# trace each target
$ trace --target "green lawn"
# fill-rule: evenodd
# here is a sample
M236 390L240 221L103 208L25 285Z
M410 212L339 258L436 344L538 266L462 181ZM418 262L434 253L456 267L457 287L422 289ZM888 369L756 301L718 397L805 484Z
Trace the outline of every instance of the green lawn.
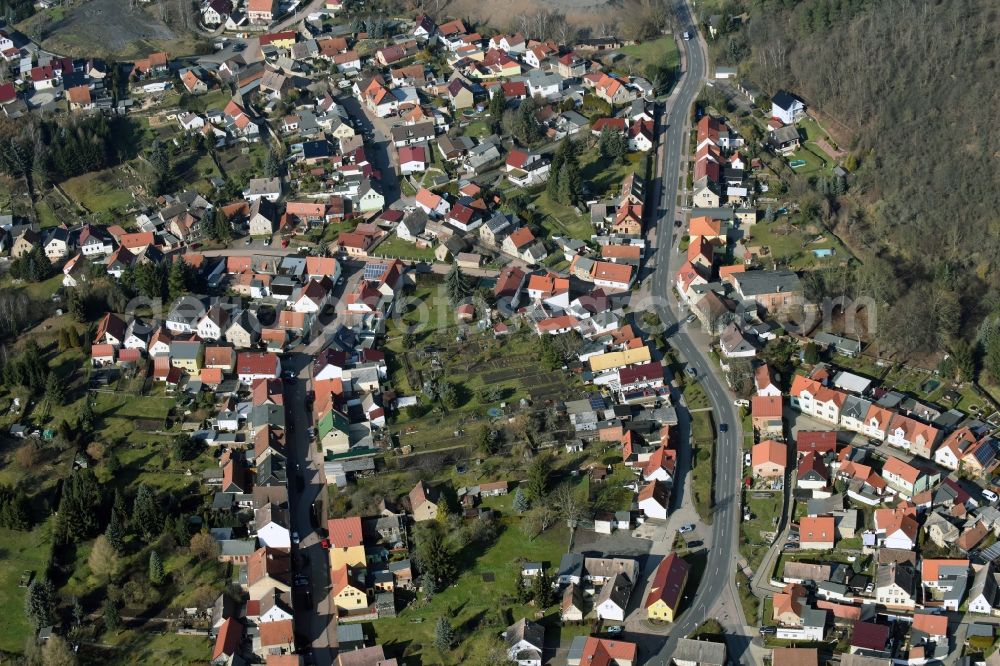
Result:
M749 564L750 568L756 570L759 566L764 555L774 542L769 536L765 538L761 532L776 532L775 521L780 519L782 504L782 493L759 493L762 497L756 497L757 493L747 491L747 504L754 518L749 521L741 521L740 551Z
M434 262L434 249L431 247L419 248L413 243L404 240L393 234L371 251L373 255L430 262Z
M588 215L581 214L576 208L552 201L543 189L533 202L536 209L541 215L540 224L549 240L552 236L564 236L581 240L588 241L594 232Z
M761 261L766 265L772 258L786 262L793 270L807 270L832 265L849 259L851 254L835 235L829 233L821 234L809 234L799 225L788 223L786 218L782 217L773 222L760 222L748 228L744 243L749 246L767 248L770 254L761 257ZM834 255L822 258L816 257L812 250L832 249Z
M476 137L478 138L487 136L491 133L489 125L486 120L474 120L460 130L463 136Z
M701 409L709 406L708 399L700 383L693 380L685 382L682 393L684 397L686 406L690 409Z
M206 636L184 635L173 633L159 633L140 630L133 630L124 632L110 639L121 648L113 653L113 662L125 664L153 664L167 666L204 664L212 652L212 643Z
M92 172L66 180L60 185L70 198L79 203L92 212L98 213L102 212L123 211L133 204L131 190L120 176L117 169L106 169L98 172Z
M537 609L518 604L513 597L521 561L539 561L545 563L549 574L554 572L568 546L568 531L564 523L559 523L531 541L519 529L520 518L511 511L512 494L502 497L486 498L482 504L499 510L503 514L501 532L493 546L485 550L467 549L459 554L461 573L456 583L435 595L429 603L419 608L405 608L397 618L376 620L373 624L377 642L385 647L387 653L396 656L419 656L424 664L461 663L466 658L470 640L506 627L491 628L484 626L500 608L509 608L514 621L522 617L532 617ZM461 644L447 655L442 655L433 645L435 623L440 616L449 619ZM490 582L484 581L482 574L492 574L495 579Z
M692 470L692 482L691 487L696 508L703 521L710 524L713 518L712 513L713 502L712 491L714 483L714 447L715 443L714 430L710 412L697 412L691 414L691 423L693 455Z
M803 176L829 176L836 165L834 161L815 143L808 141L794 153L787 158L789 163L796 160L801 160L807 163L803 166L791 169L798 175Z
M36 527L29 533L0 529L0 542L3 546L0 550L0 606L9 610L7 619L0 628L0 650L7 652L20 652L24 646L25 637L29 635L31 628L22 612L24 601L25 589L18 586L19 579L23 571L30 570L40 577L47 565L47 560L50 543L50 527L48 522Z
M638 71L642 73L646 65L655 64L673 70L679 65L679 55L674 37L668 35L637 44L621 47L620 52L636 61L638 65Z
M42 227L50 227L59 225L60 221L48 203L44 200L35 201L34 210L38 224Z
M207 154L191 154L178 161L175 172L177 185L177 189L193 188L204 195L210 195L214 189L209 180L221 175L211 155Z
M590 194L603 197L619 193L622 182L630 173L637 172L641 177L645 174L647 154L642 152L631 152L626 155L624 161L620 162L600 157L599 151L594 149L583 152L580 156L580 173L588 187Z

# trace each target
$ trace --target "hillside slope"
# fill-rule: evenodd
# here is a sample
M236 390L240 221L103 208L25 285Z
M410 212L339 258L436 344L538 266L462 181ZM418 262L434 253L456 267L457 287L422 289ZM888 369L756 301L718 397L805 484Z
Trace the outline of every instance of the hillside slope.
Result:
M911 337L888 331L890 346L926 353L942 348L941 339L975 336L975 324L1000 305L1000 177L995 169L1000 152L1000 127L995 118L1000 95L999 42L1000 9L993 3L974 0L927 2L916 0L757 0L730 4L730 9L746 11L744 26L726 37L725 53L739 54L750 63L750 77L770 93L783 87L801 96L809 106L838 123L860 165L852 181L851 195L834 203L845 215L838 216L837 231L868 254L862 257L869 279L857 280L859 291L874 274L878 295L897 305L883 321L891 325L926 329Z

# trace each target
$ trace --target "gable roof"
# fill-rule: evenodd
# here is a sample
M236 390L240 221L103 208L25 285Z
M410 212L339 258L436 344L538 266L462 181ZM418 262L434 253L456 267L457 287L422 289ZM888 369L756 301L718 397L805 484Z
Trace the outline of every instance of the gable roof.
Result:
M346 518L332 519L328 520L328 534L331 546L337 548L343 548L363 546L362 522L360 517L355 516Z
M689 570L689 565L675 553L672 552L659 563L653 578L650 589L645 601L645 607L648 608L658 601L663 601L669 608L676 608L680 600Z
M787 449L785 444L772 440L765 440L753 446L751 454L753 468L763 464L772 464L777 465L783 468L787 467Z

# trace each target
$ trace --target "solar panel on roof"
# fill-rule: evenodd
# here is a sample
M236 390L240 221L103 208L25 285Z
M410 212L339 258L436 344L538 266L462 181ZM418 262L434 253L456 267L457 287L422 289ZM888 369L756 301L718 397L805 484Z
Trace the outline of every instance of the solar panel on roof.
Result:
M596 410L603 409L605 406L604 400L602 396L591 396L589 400L590 405L592 409Z
M387 264L381 263L370 263L365 265L363 276L365 280L372 281L378 280L388 267Z
M1000 558L1000 542L991 545L979 553L980 557L982 557L984 561L989 562L995 561Z

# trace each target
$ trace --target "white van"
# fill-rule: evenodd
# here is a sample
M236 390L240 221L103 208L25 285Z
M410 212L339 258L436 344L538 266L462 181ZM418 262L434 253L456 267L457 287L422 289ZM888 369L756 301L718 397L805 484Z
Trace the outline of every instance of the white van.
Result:
M985 488L982 492L982 496L988 500L992 503L996 502L998 499L998 495L992 491Z

